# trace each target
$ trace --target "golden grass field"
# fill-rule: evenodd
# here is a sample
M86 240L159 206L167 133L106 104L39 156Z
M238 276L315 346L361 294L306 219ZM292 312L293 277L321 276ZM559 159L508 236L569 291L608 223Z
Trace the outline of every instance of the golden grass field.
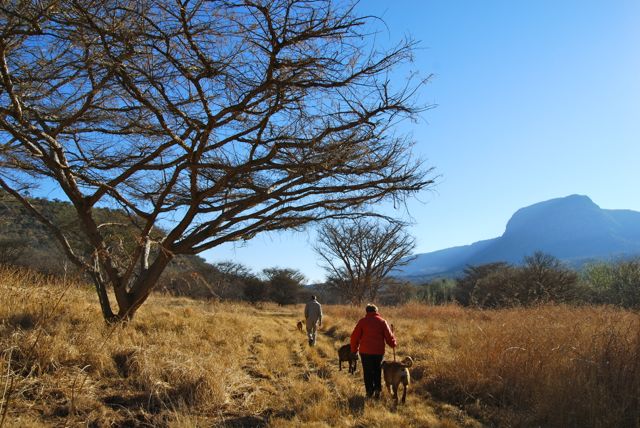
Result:
M398 340L397 357L409 355L415 359L407 403L396 408L386 391L380 401L364 400L360 363L356 375L338 371L337 348L347 341L351 330L363 313L363 308L324 305L325 319L315 348L308 347L304 335L295 328L303 306L281 307L269 304L258 307L227 302L211 303L153 295L129 325L107 326L101 317L94 292L86 284L46 278L26 271L0 268L0 361L1 423L5 426L128 426L329 427L477 427L484 426L633 427L639 425L640 358L640 316L617 308L552 306L496 311L469 310L454 306L430 306L415 304L381 309L381 315L394 324Z

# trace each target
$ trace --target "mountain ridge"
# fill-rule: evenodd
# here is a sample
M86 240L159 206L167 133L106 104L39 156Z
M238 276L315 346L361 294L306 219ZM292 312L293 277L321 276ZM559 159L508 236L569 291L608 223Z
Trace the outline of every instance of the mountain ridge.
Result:
M599 260L606 260L640 254L640 212L626 209L602 209L587 196L574 194L565 197L552 199L521 208L515 212L506 224L505 231L500 237L479 241L468 245L453 247L427 253L417 254L414 260L396 272L396 276L412 279L427 279L440 276L451 277L461 272L468 265L476 265L498 261L504 261L515 264L520 263L524 257L536 251L542 251L557 257L573 267L579 267L590 261Z

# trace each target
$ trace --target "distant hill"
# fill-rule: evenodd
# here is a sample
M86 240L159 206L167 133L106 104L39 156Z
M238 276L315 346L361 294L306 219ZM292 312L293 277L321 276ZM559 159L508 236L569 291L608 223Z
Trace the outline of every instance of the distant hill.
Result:
M45 273L59 274L68 269L73 270L73 266L68 260L56 240L52 238L49 230L23 207L20 203L4 192L0 192L0 255L0 264L9 262L26 266ZM76 251L87 252L73 207L69 203L56 200L50 200L42 198L31 198L30 203L46 216L50 221L64 231L69 242ZM96 209L96 217L101 221L119 222L126 218L124 214L116 210L104 209ZM126 235L126 229L122 232Z
M27 267L48 274L62 274L66 272L73 272L77 269L67 258L60 245L52 238L49 230L26 210L20 203L0 190L0 264L10 264ZM220 297L220 286L224 285L232 290L225 291L225 297L238 298L242 291L241 287L235 284L236 276L222 274L217 267L207 263L202 257L190 255L179 255L173 259L160 280L157 289L175 294L186 295L196 298ZM53 223L65 232L73 248L82 253L86 253L83 237L73 208L70 203L42 198L33 198L29 201L42 212ZM96 208L96 216L100 222L126 224L130 221L123 211L104 208ZM128 233L128 226L113 229L112 241L131 243L136 241ZM157 229L154 233L158 238L163 232Z
M498 261L517 263L521 262L523 257L539 250L557 257L573 267L579 267L588 261L617 258L640 254L640 212L628 210L603 210L587 196L579 195L572 195L538 203L518 210L508 222L504 233L501 237L477 242L470 245L450 248L428 253L419 254L414 260L400 270L396 275L421 280L440 276L449 277L459 274L466 265L475 265Z

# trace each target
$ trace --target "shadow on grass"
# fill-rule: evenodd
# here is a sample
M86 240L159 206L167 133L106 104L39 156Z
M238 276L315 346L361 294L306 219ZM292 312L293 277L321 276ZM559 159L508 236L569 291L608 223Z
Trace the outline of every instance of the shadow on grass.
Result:
M20 313L12 314L7 320L8 324L15 328L19 328L23 330L31 330L36 326L38 321L38 317L30 313L22 312L24 313Z
M362 395L356 395L348 398L348 406L350 413L355 416L359 416L363 414L365 407L365 397Z

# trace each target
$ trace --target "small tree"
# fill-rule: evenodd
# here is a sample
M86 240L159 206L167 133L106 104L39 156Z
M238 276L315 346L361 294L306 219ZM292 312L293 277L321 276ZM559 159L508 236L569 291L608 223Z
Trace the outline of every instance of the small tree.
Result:
M398 120L415 115L422 109L413 104L418 84L409 83L394 88L388 78L391 69L411 58L414 43L408 39L385 53L370 45L375 34L350 6L328 0L259 0L178 2L173 0L75 1L47 0L4 3L0 8L1 35L0 40L0 187L18 200L51 231L70 260L90 275L95 285L104 318L110 321L130 319L145 301L170 261L179 254L196 254L230 241L247 240L262 232L300 227L315 221L367 214L369 202L410 196L432 183L421 164L411 159L410 142L389 131ZM75 246L65 230L23 196L31 185L55 186L73 206L83 245ZM112 236L122 225L98 220L96 207L121 208L134 235L121 246L112 244ZM110 298L115 297L117 311L112 310ZM166 231L158 237L158 224Z
M566 267L557 257L538 251L532 255L524 258L524 265L521 270L522 283L526 293L523 290L522 297L522 304L528 304L541 303L550 301L559 302L566 302L579 298L581 293L578 282L578 276L576 272Z
M281 305L297 303L302 290L303 285L306 281L305 276L298 271L293 269L269 268L263 270L263 275L266 277L269 289L269 296L271 300Z
M349 302L353 304L361 304L365 298L375 300L385 277L396 267L407 264L410 260L409 256L415 246L415 240L404 231L404 225L397 223L384 223L361 219L357 219L347 222L332 222L324 223L318 233L318 241L314 248L325 264L325 268L329 274L328 284L338 288Z

